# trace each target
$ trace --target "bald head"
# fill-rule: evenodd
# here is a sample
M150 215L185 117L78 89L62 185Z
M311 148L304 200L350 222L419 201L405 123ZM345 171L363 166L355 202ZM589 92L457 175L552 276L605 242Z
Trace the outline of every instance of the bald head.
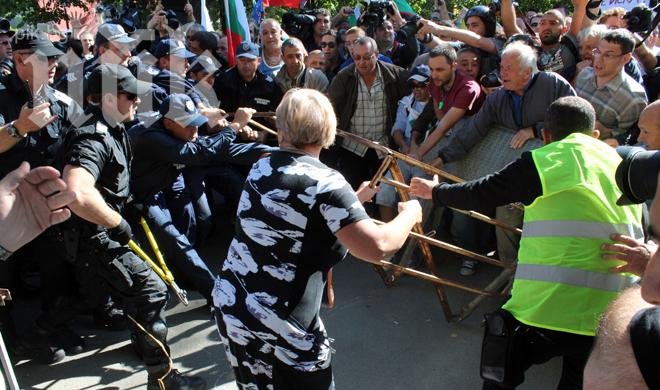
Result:
M656 100L656 101L648 105L641 113L638 123L640 130L640 134L638 140L646 145L649 150L660 150L660 100Z

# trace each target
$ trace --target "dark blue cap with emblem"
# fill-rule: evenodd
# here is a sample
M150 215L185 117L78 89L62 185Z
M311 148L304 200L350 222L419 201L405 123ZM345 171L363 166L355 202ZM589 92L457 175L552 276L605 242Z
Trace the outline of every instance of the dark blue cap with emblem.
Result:
M257 44L247 41L243 41L238 47L236 51L236 58L244 57L247 58L254 59L259 57L259 47Z
M174 56L181 58L192 58L196 55L185 49L182 43L173 39L168 38L162 40L157 43L153 51L153 55L157 58L165 57L169 55Z
M198 111L190 97L184 94L172 94L163 101L159 109L160 114L164 117L172 120L185 127L190 126L200 126L209 120Z

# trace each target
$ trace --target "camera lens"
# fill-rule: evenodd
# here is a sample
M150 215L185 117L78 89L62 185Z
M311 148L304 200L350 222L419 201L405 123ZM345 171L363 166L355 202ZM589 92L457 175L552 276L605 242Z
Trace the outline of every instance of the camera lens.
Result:
M622 192L622 196L618 199L617 204L621 205L638 204L651 199L654 197L658 180L658 173L660 169L660 151L647 151L643 148L627 146L617 147L617 151L623 160L617 168L615 176L617 185Z

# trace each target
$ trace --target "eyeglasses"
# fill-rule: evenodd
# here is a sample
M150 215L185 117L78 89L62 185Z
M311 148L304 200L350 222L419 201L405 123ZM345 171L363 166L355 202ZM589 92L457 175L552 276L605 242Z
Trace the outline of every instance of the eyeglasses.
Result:
M124 95L128 101L134 101L136 100L138 96L135 94L124 91L120 91L119 90L118 95Z
M423 83L411 82L407 85L412 89L427 89L427 83Z
M334 42L321 42L320 45L321 48L323 48L327 47L331 49L337 48L336 47L336 43Z
M607 53L603 53L597 48L591 50L591 52L594 57L598 57L602 56L603 59L608 61L611 60L615 59L622 56L626 54L627 53L617 54Z

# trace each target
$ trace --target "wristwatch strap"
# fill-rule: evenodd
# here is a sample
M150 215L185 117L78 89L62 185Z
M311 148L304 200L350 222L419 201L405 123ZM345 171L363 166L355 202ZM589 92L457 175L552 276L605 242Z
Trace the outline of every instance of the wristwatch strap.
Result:
M4 261L8 259L8 258L14 253L6 249L1 245L0 246L0 261Z

